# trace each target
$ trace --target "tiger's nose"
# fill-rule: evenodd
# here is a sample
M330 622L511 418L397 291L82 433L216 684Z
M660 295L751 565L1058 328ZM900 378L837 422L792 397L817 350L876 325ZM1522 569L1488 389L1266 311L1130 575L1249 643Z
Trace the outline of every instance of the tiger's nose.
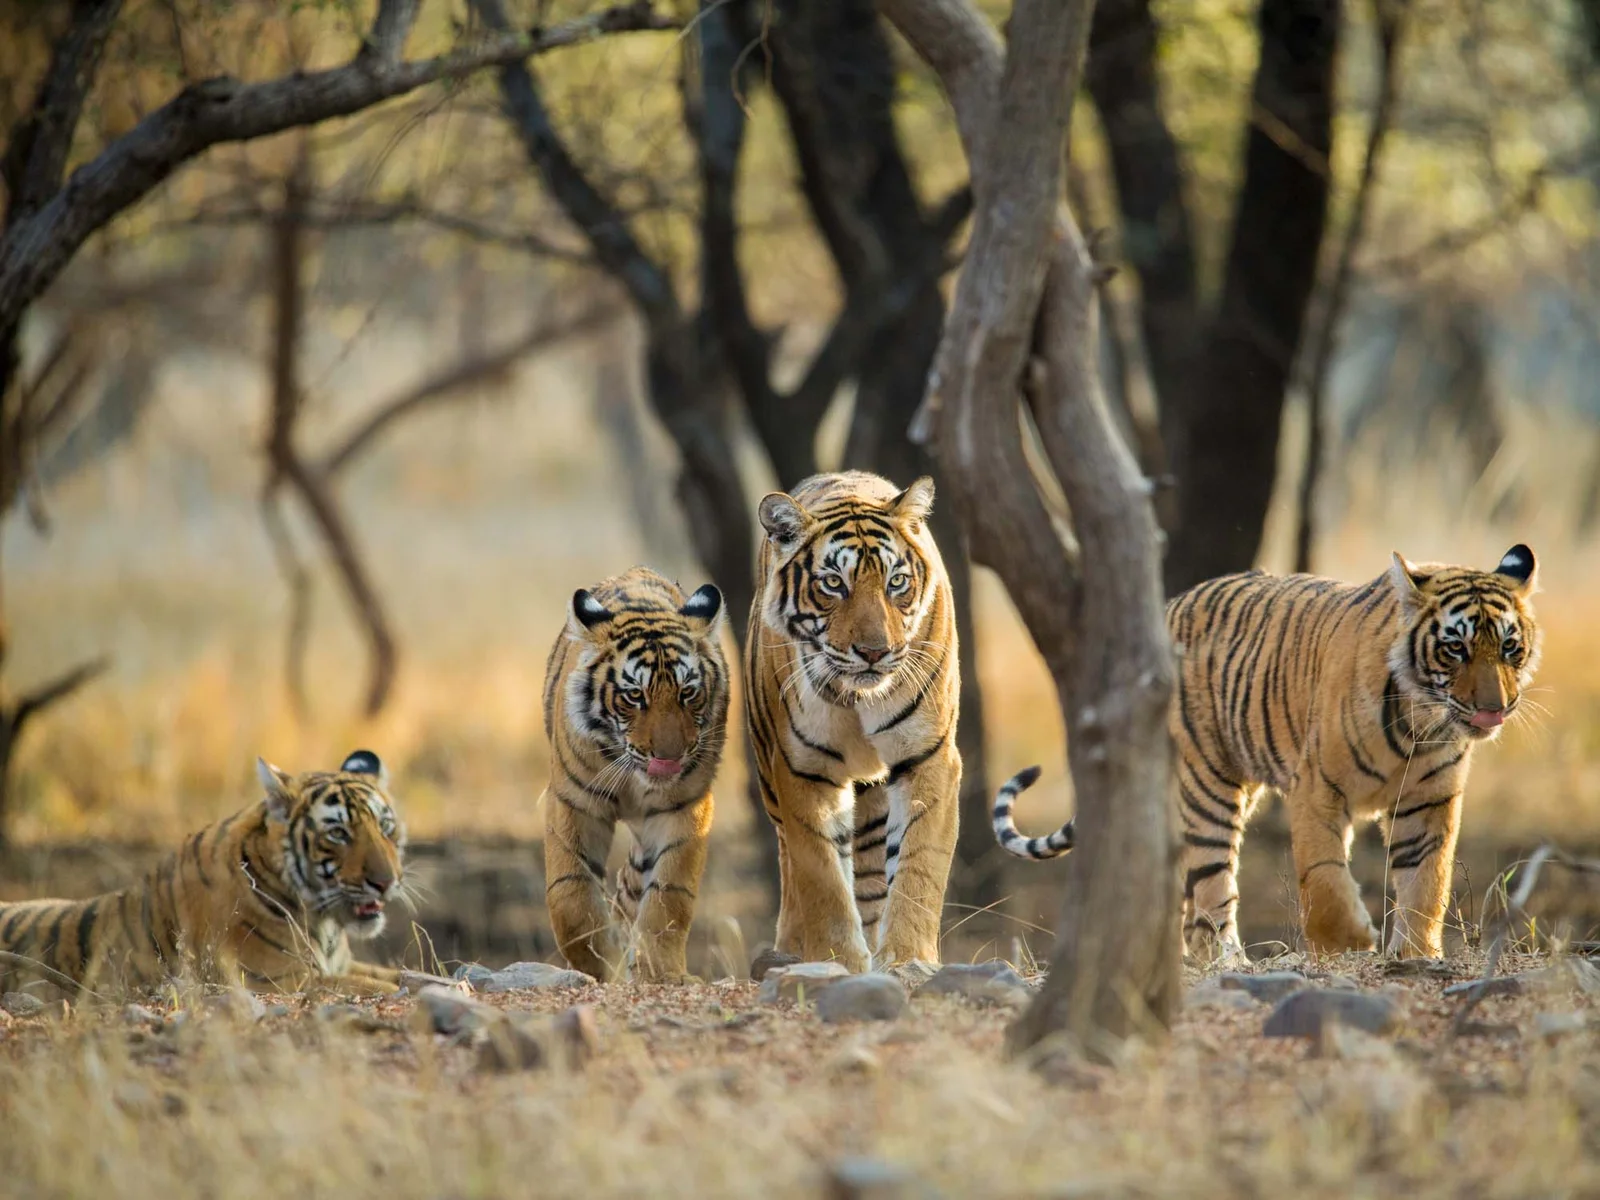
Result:
M365 879L366 886L376 892L380 897L386 895L396 882L392 875L377 876L368 875Z
M875 665L889 654L888 647L870 647L857 644L852 646L852 651L869 665Z

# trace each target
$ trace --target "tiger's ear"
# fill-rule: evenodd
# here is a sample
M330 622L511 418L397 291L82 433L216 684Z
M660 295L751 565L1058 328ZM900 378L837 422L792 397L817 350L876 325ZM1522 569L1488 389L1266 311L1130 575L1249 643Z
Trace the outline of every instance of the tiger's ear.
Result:
M1537 561L1532 549L1525 544L1519 543L1506 552L1495 569L1494 574L1504 576L1515 582L1514 593L1520 597L1531 596L1537 589Z
M367 775L375 778L381 786L387 787L388 779L386 767L378 756L370 750L361 749L351 752L339 767L341 772Z
M1426 582L1427 576L1418 574L1416 567L1402 556L1398 551L1392 551L1392 563L1389 573L1391 584L1403 605L1414 605L1419 598L1422 583Z
M287 821L293 806L293 782L290 776L259 756L256 763L258 779L263 789L269 815L281 821Z
M928 476L923 476L899 493L890 503L890 513L912 533L918 532L932 510L935 492L934 480Z
M721 592L715 585L707 583L695 591L678 611L680 615L702 631L709 631L715 628L723 609L723 600Z
M615 615L585 589L578 589L574 594L569 606L568 621L569 629L578 636L584 637L597 627L611 620Z
M809 514L790 496L781 492L772 492L763 497L758 508L758 516L771 541L781 550L789 551L800 543L813 522Z

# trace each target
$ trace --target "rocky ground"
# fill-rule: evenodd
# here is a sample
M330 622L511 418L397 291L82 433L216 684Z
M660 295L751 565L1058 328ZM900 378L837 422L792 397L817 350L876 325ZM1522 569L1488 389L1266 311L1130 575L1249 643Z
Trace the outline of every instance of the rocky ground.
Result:
M1494 984L1477 987L1481 958L1412 965L1359 956L1312 961L1292 955L1230 973L1190 974L1184 1009L1168 1043L1133 1050L1116 1066L1095 1065L1059 1046L1020 1062L1005 1059L1005 1025L1038 983L1000 963L849 978L823 965L756 965L765 982L729 979L683 987L605 984L541 963L459 970L460 979L408 975L403 996L369 1001L167 994L136 1005L66 1005L13 994L0 999L0 1174L15 1196L489 1195L1103 1196L1229 1193L1593 1195L1600 1182L1600 970L1586 959L1504 955Z

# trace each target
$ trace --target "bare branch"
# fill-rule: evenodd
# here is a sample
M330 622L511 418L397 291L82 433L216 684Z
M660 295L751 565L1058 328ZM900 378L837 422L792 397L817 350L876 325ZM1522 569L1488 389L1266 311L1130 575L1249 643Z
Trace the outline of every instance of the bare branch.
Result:
M1379 89L1365 147L1363 162L1349 219L1342 236L1318 322L1312 334L1307 383L1307 444L1299 490L1294 571L1310 573L1315 532L1315 500L1324 462L1324 396L1336 346L1338 329L1346 308L1354 274L1354 260L1364 236L1381 155L1394 119L1399 93L1399 52L1409 0L1373 0L1379 45L1380 67Z
M453 399L465 391L503 377L524 357L564 340L599 329L617 320L621 313L613 304L599 302L553 324L540 324L506 347L461 359L382 404L324 458L319 473L330 480L367 449L397 420L434 404Z
M53 705L65 699L110 668L110 657L102 656L84 663L25 693L16 700L11 709L9 723L12 736L16 735L28 721Z
M11 132L0 167L9 194L3 221L8 227L38 210L58 191L87 94L92 87L106 41L122 6L121 0L94 0L74 5L69 26L54 48L51 62L38 93L28 113Z
M71 180L37 212L10 224L0 242L0 330L13 330L27 306L41 294L87 238L166 179L182 163L218 143L245 141L350 114L437 81L463 77L486 67L521 62L536 55L612 33L674 28L674 21L656 14L648 3L636 3L597 12L528 33L499 32L431 59L391 62L365 48L347 65L248 85L223 77L190 86L73 174ZM373 45L392 46L401 26L397 12L415 7L411 0L383 0Z

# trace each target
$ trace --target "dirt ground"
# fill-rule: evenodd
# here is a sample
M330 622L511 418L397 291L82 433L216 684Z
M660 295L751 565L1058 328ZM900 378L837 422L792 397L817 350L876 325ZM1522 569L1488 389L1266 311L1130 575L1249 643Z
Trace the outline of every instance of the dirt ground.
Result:
M476 997L525 1029L584 1028L583 1048L529 1069L508 1069L471 1036L442 1035L413 996L340 1005L304 998L271 998L261 1020L215 999L167 995L134 1012L117 1005L52 1008L0 1022L0 1174L6 1195L20 1197L493 1196L975 1196L1018 1197L1266 1195L1574 1196L1600 1193L1600 998L1568 986L1484 998L1461 1030L1451 1028L1463 1001L1444 989L1482 971L1482 959L1462 956L1418 974L1364 955L1311 961L1292 954L1247 970L1296 969L1317 982L1394 1000L1400 1023L1383 1035L1312 1039L1262 1036L1271 1007L1188 970L1188 1000L1168 1043L1137 1048L1115 1067L1091 1065L1061 1046L1022 1062L1004 1052L1011 1011L916 995L898 1020L828 1025L809 1003L761 1004L756 983L729 978L687 988L600 984ZM1507 953L1501 974L1533 971L1551 960Z

